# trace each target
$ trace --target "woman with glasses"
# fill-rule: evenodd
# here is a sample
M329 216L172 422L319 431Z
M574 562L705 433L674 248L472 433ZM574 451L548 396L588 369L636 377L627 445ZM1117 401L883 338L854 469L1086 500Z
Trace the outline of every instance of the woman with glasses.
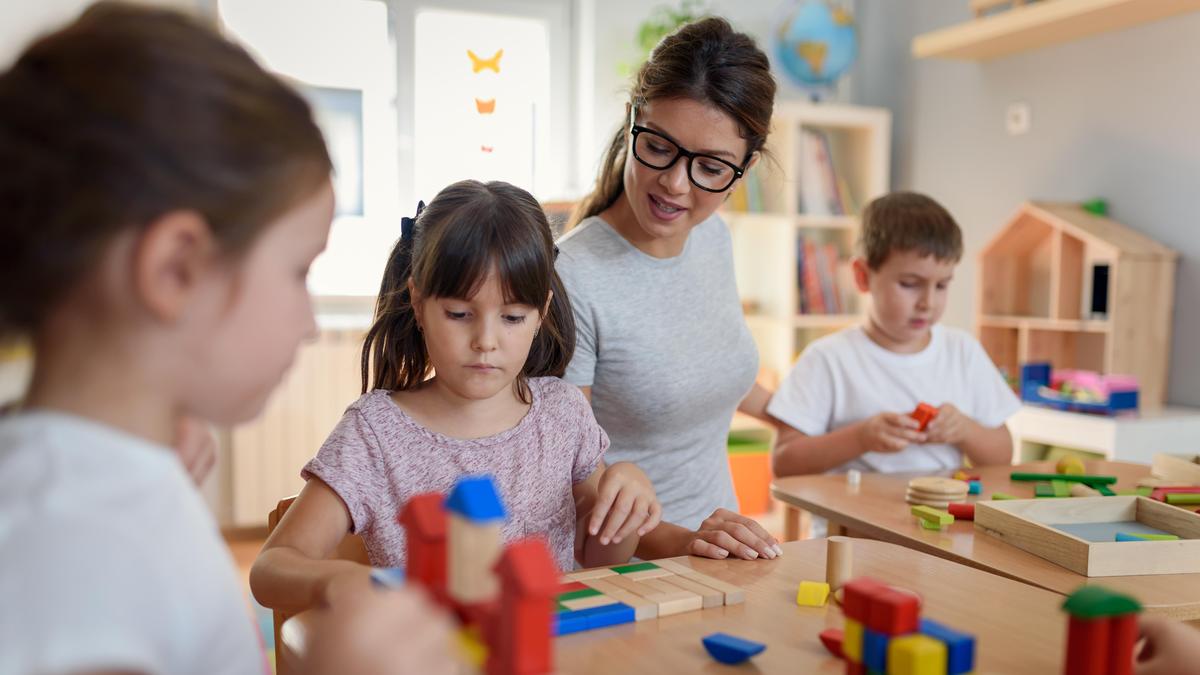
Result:
M745 172L758 161L768 132L776 87L767 58L750 37L734 31L724 19L710 18L680 28L661 42L634 78L627 118L614 137L593 191L582 201L572 220L578 224L560 240L557 267L572 301L577 327L577 347L565 377L589 395L596 418L611 438L610 461L635 461L652 480L664 510L664 524L643 538L637 553L642 559L687 554L715 557L773 558L782 553L777 541L752 520L739 515L726 455L728 429L735 408L766 420L765 406L770 394L755 384L759 356L743 317L735 283L730 234L716 211Z

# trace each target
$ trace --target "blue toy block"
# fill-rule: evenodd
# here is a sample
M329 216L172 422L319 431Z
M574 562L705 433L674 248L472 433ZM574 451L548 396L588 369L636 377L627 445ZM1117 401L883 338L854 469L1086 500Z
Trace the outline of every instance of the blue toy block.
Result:
M977 480L973 480L968 482L970 495L979 495L981 492L981 482Z
M634 622L636 618L634 608L624 603L616 603L608 605L583 610L586 615L588 629L594 629Z
M863 664L869 670L886 672L886 666L889 637L885 634L863 627Z
M929 619L921 619L919 632L946 644L947 648L947 675L959 675L971 672L974 668L975 640L973 636L956 631Z
M446 501L446 509L477 523L486 523L496 521L503 521L506 517L505 509L490 475L462 477L453 487Z
M401 587L405 579L405 569L402 567L394 567L380 568L372 568L370 575L370 579L374 586L388 589Z
M735 664L740 663L764 651L767 645L721 633L715 633L702 638L702 643L710 655L717 661L727 664Z
M559 612L553 616L553 635L558 636L589 630L587 612L590 610L577 610L575 611L569 611Z

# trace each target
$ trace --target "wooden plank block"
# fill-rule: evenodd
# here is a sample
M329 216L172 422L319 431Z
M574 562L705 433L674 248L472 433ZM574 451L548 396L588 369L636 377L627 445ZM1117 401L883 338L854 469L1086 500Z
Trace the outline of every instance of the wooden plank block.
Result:
M559 601L561 605L572 611L592 608L617 603L619 600L603 594L589 596L563 600Z
M724 593L726 606L745 602L745 591L741 588L718 579L704 574L674 559L664 559L656 561L660 566L670 570L681 576L685 576Z
M1152 471L1154 476L1171 481L1178 481L1177 485L1200 485L1200 463L1195 455L1180 455L1165 453L1156 453L1153 458Z
M645 583L628 579L623 575L615 575L611 577L605 577L604 580L619 587L625 591L646 599L655 600L656 597L663 594L661 591Z
M564 579L571 581L585 581L593 579L604 578L618 574L609 568L597 568L588 570L581 570L564 575Z
M689 593L682 593L677 596L664 596L664 599L660 601L658 611L660 617L691 611L700 610L702 607L702 600L701 596Z
M607 578L610 582L630 592L638 595L657 604L658 617L662 617L686 611L702 609L702 599L700 595L679 590L667 585L661 585L657 579L649 579L641 581L636 581L626 578L626 574Z
M612 583L605 578L591 579L586 582L590 587L602 593L634 608L635 612L635 620L640 621L658 617L658 605L654 602L628 591Z
M682 575L674 575L661 579L666 583L670 584L688 592L702 596L702 608L708 608L725 605L725 596L722 592Z
M638 581L645 579L650 579L664 577L673 575L673 572L657 566L656 568L627 573L621 576Z

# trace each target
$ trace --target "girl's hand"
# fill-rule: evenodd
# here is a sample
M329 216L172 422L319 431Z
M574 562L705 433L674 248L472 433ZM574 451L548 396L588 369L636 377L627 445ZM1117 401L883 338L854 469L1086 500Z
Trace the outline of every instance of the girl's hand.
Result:
M640 536L654 529L660 523L662 510L651 482L640 468L629 462L619 462L604 469L599 481L595 506L592 511L587 530L591 536L598 536L601 544L619 543L634 532Z
M881 452L888 453L902 451L910 445L924 443L928 440L926 433L919 431L919 422L906 414L890 413L881 413L866 420L859 428L858 439L864 452Z
M928 442L955 445L963 443L976 426L975 421L951 404L945 404L938 409L938 414L926 429Z
M754 520L725 509L718 509L703 522L687 545L682 554L721 559L726 558L732 553L735 557L750 560L760 558L773 559L783 554L779 542Z
M1200 631L1175 621L1151 614L1144 614L1139 619L1141 638L1145 641L1136 658L1135 669L1136 675L1182 675L1194 671L1196 664L1200 662Z
M179 421L176 430L175 447L181 462L197 487L202 485L215 466L216 458L217 440L212 426L200 419L184 415Z

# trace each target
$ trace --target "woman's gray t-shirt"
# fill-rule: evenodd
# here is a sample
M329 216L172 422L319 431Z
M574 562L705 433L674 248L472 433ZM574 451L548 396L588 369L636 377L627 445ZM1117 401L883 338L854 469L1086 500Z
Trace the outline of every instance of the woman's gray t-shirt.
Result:
M742 314L734 276L731 238L725 223L716 214L692 229L681 255L666 259L655 258L636 248L599 217L588 218L557 241L560 251L556 266L569 294L577 326L577 344L565 378L574 385L591 386L594 415L612 441L605 462L633 461L650 477L664 508L664 519L693 530L718 507L738 509L727 460L727 435L734 411L753 385L758 367L758 353Z

